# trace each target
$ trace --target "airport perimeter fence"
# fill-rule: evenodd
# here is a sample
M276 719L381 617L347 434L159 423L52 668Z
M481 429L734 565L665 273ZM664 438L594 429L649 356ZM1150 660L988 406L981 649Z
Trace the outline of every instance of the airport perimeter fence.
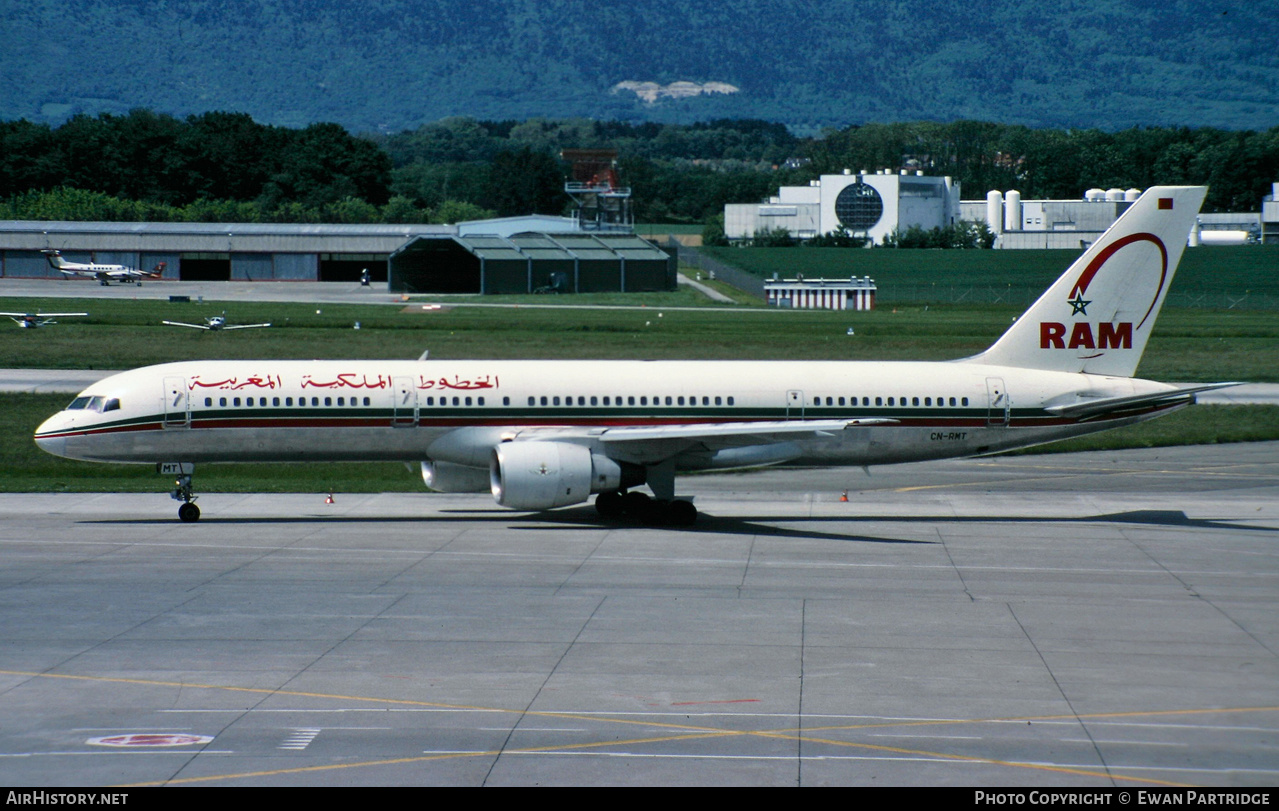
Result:
M949 285L902 285L880 284L876 294L877 306L897 304L952 304L956 303L1005 304L1022 308L1029 307L1043 292L1041 288ZM1174 289L1166 295L1165 306L1171 307L1233 310L1279 310L1279 296L1263 292L1199 291L1180 292Z

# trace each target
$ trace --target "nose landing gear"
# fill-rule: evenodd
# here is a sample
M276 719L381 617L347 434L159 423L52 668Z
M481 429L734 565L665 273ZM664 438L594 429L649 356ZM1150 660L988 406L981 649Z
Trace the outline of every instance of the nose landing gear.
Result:
M198 521L200 514L200 510L194 503L197 497L193 493L191 484L194 467L193 463L158 463L157 468L159 473L177 476L174 488L170 494L173 499L183 502L178 508L178 516L181 521L188 523Z
M175 483L175 488L171 495L172 499L183 501L178 510L178 516L181 521L188 523L198 521L200 514L200 508L194 503L197 497L192 493L191 482L192 476L189 472L180 475Z

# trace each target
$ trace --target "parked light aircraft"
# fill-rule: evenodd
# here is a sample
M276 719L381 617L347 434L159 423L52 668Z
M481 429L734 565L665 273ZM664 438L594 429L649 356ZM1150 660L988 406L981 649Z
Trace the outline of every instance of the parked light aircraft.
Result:
M214 316L206 317L204 325L162 320L165 325L185 327L204 330L215 331L271 327L271 323L266 323L239 325L231 325L227 324L225 313Z
M36 328L58 323L54 318L71 317L83 317L89 314L85 312L69 313L35 313L9 312L0 312L0 317L8 317L22 328Z
M155 279L161 278L166 267L164 262L157 263L153 269L148 271L117 264L77 263L65 259L58 250L42 250L51 266L68 276L81 276L95 278L104 286L108 286L110 281L132 281L140 286L144 278Z
M1132 378L1206 192L1203 187L1158 187L1148 190L986 352L949 362L679 361L205 361L173 363L127 371L96 382L36 430L36 444L52 454L91 461L149 463L176 476L181 520L198 520L190 478L197 462L419 460L426 485L443 492L490 491L500 505L520 510L541 510L584 502L597 493L596 508L605 518L628 514L651 523L691 524L698 514L690 502L674 499L676 471L759 466L789 462L825 465L874 465L985 454L1100 431L1157 416L1194 402L1195 393L1234 384L1224 383L1183 388ZM654 497L634 489L647 484Z

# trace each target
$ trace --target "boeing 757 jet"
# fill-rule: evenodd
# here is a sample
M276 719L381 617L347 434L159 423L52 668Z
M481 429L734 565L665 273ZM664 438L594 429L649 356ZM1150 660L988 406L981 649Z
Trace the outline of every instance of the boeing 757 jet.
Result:
M55 455L91 461L155 464L176 477L181 520L199 519L190 482L195 464L218 462L315 462L396 460L420 462L425 484L441 492L490 491L499 505L537 511L585 502L596 494L596 508L605 519L628 515L648 523L688 525L698 516L692 503L674 497L677 472L793 463L866 466L987 454L1128 425L1191 404L1196 393L1233 384L1224 383L1181 388L1133 377L1206 192L1202 187L1153 187L1146 192L989 348L976 356L947 362L762 361L208 360L151 366L114 375L95 383L36 429L37 445Z

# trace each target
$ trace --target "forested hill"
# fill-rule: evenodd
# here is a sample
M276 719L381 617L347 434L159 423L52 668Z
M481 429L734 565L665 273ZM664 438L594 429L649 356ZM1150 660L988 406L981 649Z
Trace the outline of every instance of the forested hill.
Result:
M25 0L4 4L0 57L0 118L58 123L77 113L123 112L139 107L180 115L216 110L247 112L260 122L293 126L331 120L356 131L399 131L456 114L491 120L581 116L601 120L685 122L718 118L751 118L782 122L799 132L868 121L976 119L1033 126L1121 128L1146 125L1266 129L1279 120L1279 19L1273 3L1249 0L849 0L821 3L804 0L648 0L638 3L602 3L586 0Z

